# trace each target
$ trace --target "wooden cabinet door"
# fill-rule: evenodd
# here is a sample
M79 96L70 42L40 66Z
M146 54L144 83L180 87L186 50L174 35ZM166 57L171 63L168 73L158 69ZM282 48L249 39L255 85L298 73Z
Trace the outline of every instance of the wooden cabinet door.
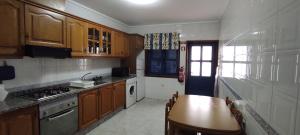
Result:
M16 0L1 0L0 3L0 16L1 20L0 29L0 56L11 56L20 55L21 49L21 47L24 43L24 4Z
M1 119L2 119L0 123L0 131L1 135L37 135L39 134L38 117L38 112L37 107L33 107L31 108L23 109L12 112L8 114L3 115Z
M65 16L56 13L51 11L28 5L25 5L25 18L26 40L26 44L31 45L43 46L54 47L61 47L65 48L66 46L66 29Z
M94 90L90 91L82 93L79 94L79 128L82 129L87 127L92 124L98 120L98 90Z
M114 56L121 57L124 50L122 49L124 49L123 45L124 47L124 37L122 33L118 32L113 32L115 33L114 36L115 36L114 39L115 40L113 48L114 48Z
M101 98L101 110L100 117L102 118L113 112L113 90L114 90L112 85L107 85L109 86L105 86L101 88L100 89L101 95L100 100Z
M114 85L114 109L123 108L124 108L125 104L125 92L126 86L125 81L120 82L116 83Z
M85 56L86 52L87 44L87 24L84 22L71 18L67 18L67 47L72 49L72 56Z
M127 57L129 56L129 43L130 45L129 41L129 37L130 36L126 35L124 37L124 44L123 48L124 52L124 56Z
M5 120L4 119L0 117L0 135L6 135L7 133L5 124Z

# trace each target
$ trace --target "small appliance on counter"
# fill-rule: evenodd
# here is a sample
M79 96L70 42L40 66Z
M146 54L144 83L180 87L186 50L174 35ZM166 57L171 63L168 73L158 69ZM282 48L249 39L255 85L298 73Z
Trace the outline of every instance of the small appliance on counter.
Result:
M6 98L8 94L8 93L5 89L4 84L2 84L2 81L5 80L11 80L15 78L15 70L13 66L8 66L6 62L5 60L3 66L0 67L0 101L4 101Z
M112 76L115 77L125 77L129 76L129 68L127 67L115 67L117 68L112 68Z

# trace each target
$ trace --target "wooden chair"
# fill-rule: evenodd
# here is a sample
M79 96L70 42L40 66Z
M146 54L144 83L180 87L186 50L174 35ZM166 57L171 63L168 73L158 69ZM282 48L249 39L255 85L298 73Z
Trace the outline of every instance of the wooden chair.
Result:
M233 103L229 98L229 96L228 98L227 96L225 101L227 106Z
M241 128L241 131L240 135L246 135L245 125L243 115L242 114L238 109L232 108L231 111L237 121Z
M235 106L232 100L230 100L227 96L226 98L226 104L229 108L231 112L234 116L241 128L241 134L239 135L246 135L245 126L244 122L243 121L244 119L242 114Z
M168 135L169 131L168 133L169 129L169 125L168 120L169 113L171 109L170 102L168 102L167 104L166 102L165 113L165 135Z

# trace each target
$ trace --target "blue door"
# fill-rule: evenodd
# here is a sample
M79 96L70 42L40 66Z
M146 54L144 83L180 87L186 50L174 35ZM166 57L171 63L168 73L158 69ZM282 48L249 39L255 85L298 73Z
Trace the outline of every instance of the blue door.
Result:
M188 51L187 52L187 75L186 90L186 94L195 95L213 96L216 71L218 58L218 41L188 41L187 44Z

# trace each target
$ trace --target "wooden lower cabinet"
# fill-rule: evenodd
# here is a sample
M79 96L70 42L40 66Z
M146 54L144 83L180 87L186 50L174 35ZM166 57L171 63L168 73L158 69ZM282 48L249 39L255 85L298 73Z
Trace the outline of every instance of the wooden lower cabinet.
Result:
M82 93L79 94L79 128L81 129L85 128L89 126L98 120L98 89L96 89L94 90Z
M116 110L114 109L118 109L125 106L125 85L126 87L125 81L121 81L123 82L120 82L104 86L103 87L92 90L85 92L80 93L78 98L79 102L79 128L82 129L86 128L99 120L108 116ZM1 127L1 122L0 124L0 129Z
M126 86L125 81L121 81L123 82L120 82L113 84L114 88L114 109L123 108L124 108L125 104L125 92Z
M100 89L100 94L101 92L100 97L101 95L100 99L101 101L100 100L101 106L101 113L99 113L99 117L102 118L108 115L114 111L113 106L113 91L114 89L112 85L109 85L105 86L101 88Z
M22 109L12 112L5 114L0 116L0 135L37 135L39 134L38 117L38 109L35 105L35 107L25 108L27 109Z

